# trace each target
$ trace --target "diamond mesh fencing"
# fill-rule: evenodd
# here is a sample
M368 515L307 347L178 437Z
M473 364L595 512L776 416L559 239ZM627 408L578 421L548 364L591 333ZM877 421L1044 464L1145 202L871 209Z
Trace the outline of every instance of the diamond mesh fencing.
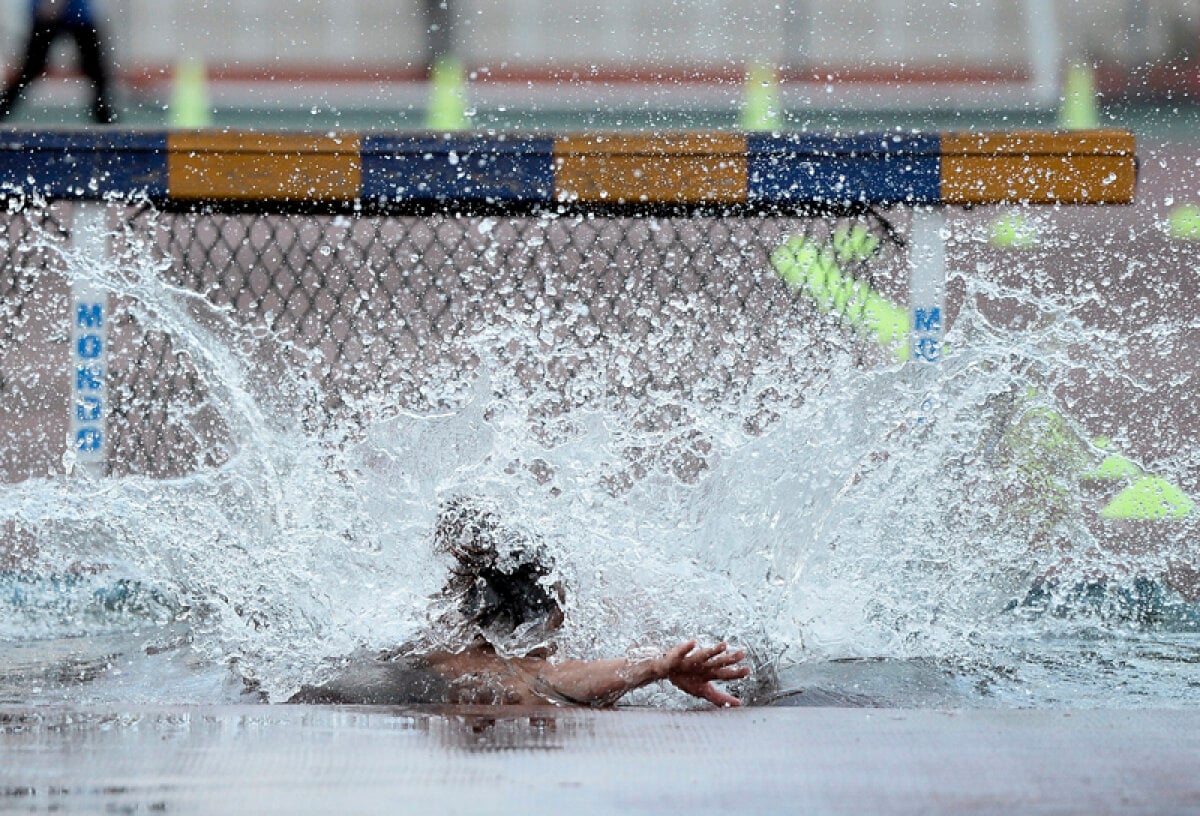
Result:
M817 379L832 353L846 353L859 360L878 351L846 326L836 310L820 309L773 272L770 253L795 235L823 246L850 223L877 235L869 257L855 258L845 273L904 299L895 283L903 254L886 221L873 213L839 217L736 215L618 216L601 214L361 216L164 213L131 208L121 212L118 265L154 263L159 285L128 284L112 297L108 473L171 477L222 464L238 447L237 433L215 396L221 365L198 359L198 351L225 344L250 351L251 379L302 384L313 394L304 422L318 426L334 421L354 423L357 413L383 406L419 413L453 409L485 370L504 397L527 402L552 445L558 419L599 400L620 406L650 425L673 426L694 406L757 399L757 408L746 412L747 431L771 420L770 389L753 391L764 369L779 377ZM4 399L3 479L10 481L61 470L67 419L68 282L57 246L70 236L71 204L59 203L5 215L0 278L0 382ZM690 448L704 440L678 441L675 470L686 476ZM164 291L188 319L161 307Z

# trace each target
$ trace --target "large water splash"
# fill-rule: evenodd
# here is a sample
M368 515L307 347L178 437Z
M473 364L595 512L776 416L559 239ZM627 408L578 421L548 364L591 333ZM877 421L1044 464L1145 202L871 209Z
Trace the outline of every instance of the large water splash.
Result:
M600 347L571 341L587 303L501 315L465 342L475 369L447 373L440 413L412 413L394 390L367 391L332 415L302 372L309 353L257 326L247 327L190 290L166 286L152 252L131 251L112 265L70 262L123 299L140 325L169 335L206 384L206 408L222 418L232 442L215 463L174 479L131 476L97 482L59 474L11 485L0 500L0 514L11 530L35 540L41 574L64 576L27 592L0 634L12 640L136 630L154 652L188 651L207 670L245 679L277 700L320 674L326 660L362 647L381 649L412 639L429 621L429 600L445 575L429 544L437 502L458 494L489 495L518 524L544 539L569 592L561 654L593 656L655 650L685 638L726 639L750 648L763 677L792 664L854 657L928 661L975 682L975 704L1083 699L1120 704L1122 692L1090 671L1098 664L1141 669L1157 665L1144 693L1166 696L1180 664L1193 656L1171 633L1196 626L1196 618L1163 587L1136 598L1135 578L1158 580L1193 543L1189 525L1126 531L1118 547L1096 521L1100 499L1085 477L1110 454L1074 419L1063 388L1080 368L1120 379L1124 341L1071 317L1074 301L1018 295L1034 317L1020 334L991 321L979 304L1017 296L987 280L964 281L963 307L948 339L953 351L937 370L890 365L851 332L814 356L814 330L781 325L796 354L744 363L737 350L762 327L733 318L723 339L728 357L680 391L636 387L642 344L672 342L677 360L687 358L687 302L642 315L650 331ZM183 683L169 688L144 673L108 691L130 699L173 700L214 692ZM1196 451L1185 449L1160 469L1195 468Z

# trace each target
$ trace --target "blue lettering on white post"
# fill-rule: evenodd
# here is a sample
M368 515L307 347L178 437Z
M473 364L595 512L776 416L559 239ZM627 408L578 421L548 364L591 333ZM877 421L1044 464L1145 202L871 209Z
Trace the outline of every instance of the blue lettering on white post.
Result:
M943 356L944 314L946 270L945 243L948 235L943 210L939 207L918 208L912 211L910 247L910 343L911 359L916 362L937 363Z
M87 397L83 397L76 403L76 418L81 423L92 423L97 422L103 418L103 400L93 396Z
M928 362L939 362L941 354L942 323L940 307L924 308L917 307L913 312L913 327L912 348L914 358Z
M914 324L914 330L919 334L939 334L941 331L941 310L937 307L927 309L919 308L915 309Z
M104 373L102 368L96 367L78 367L76 371L76 384L75 388L77 393L85 391L102 391L104 387Z
M106 366L107 340L105 321L106 296L77 293L74 308L74 319L72 327L72 351L74 375L72 379L72 402L70 440L75 460L82 463L101 463L105 456L107 401Z
M103 433L100 429L93 427L83 427L78 430L75 437L76 453L94 454L103 451Z
M88 328L94 328L98 329L103 328L104 323L103 316L103 304L97 303L77 303L76 326Z
M72 250L67 271L71 281L70 321L71 399L69 410L70 427L64 464L68 472L78 472L98 476L103 474L108 445L107 418L109 411L107 381L109 345L109 293L97 279L96 273L111 263L107 205L100 202L80 201L73 204L70 230Z
M80 336L77 342L77 353L80 358L91 360L99 359L103 351L103 342L99 335L92 334Z

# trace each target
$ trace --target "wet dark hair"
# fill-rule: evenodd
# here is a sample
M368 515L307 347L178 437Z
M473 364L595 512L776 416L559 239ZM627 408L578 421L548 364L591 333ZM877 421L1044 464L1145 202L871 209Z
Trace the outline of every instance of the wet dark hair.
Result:
M486 636L502 638L529 624L539 624L548 628L561 621L563 598L561 584L548 585L553 565L537 541L505 524L499 515L486 501L473 497L456 497L442 503L434 533L434 551L450 555L454 560L445 593L458 599L459 613Z

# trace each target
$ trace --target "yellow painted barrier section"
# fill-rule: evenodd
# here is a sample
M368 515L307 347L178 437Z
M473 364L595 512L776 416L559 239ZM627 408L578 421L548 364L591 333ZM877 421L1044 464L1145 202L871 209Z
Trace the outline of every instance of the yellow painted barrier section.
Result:
M562 202L600 202L611 204L736 204L747 201L747 139L743 135L714 133L638 135L610 134L568 136L557 139L554 147L555 199Z
M1008 133L942 134L941 199L944 204L978 204L1001 203L1039 204L1127 204L1133 202L1137 173L1135 138L1130 132L1117 130L1053 132L1020 131Z
M357 135L321 136L302 134L235 132L181 132L168 135L168 188L170 197L179 200L254 200L306 202L351 201L360 197L362 185L362 165L360 155L360 140Z

